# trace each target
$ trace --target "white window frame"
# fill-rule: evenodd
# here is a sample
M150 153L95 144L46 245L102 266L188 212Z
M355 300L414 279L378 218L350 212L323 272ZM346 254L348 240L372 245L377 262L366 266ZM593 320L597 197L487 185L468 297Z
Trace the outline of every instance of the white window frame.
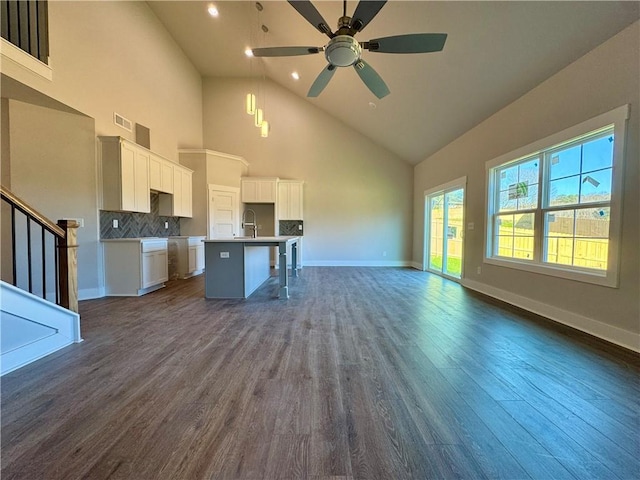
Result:
M618 288L620 259L619 250L621 235L623 184L626 130L629 113L629 105L624 105L610 111L491 160L485 164L487 185L485 203L487 207L487 214L485 218L485 228L484 263L615 288ZM493 172L494 168L517 162L535 155L540 155L542 171L544 169L542 152L586 134L613 125L614 142L613 153L608 254L607 271L601 271L565 265L542 263L539 254L531 261L494 256L494 230L493 219L495 212L495 203L496 187ZM538 193L539 198L534 229L534 252L542 252L544 231L542 216L545 210L541 208L545 185L540 185Z

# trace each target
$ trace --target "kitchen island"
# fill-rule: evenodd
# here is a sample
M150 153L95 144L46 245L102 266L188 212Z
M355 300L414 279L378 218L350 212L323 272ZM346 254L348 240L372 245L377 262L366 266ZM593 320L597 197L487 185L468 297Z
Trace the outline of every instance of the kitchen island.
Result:
M251 294L270 277L270 247L278 247L279 257L279 298L289 298L288 289L287 246L291 248L292 277L297 277L297 249L299 237L295 236L276 236L272 237L237 237L233 238L204 240L205 246L205 298L246 298Z

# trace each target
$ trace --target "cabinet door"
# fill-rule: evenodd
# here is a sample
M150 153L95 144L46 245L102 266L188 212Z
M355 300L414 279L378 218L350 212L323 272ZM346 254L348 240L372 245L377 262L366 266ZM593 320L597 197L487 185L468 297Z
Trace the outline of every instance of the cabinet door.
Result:
M197 247L195 246L190 246L188 249L188 269L187 273L191 273L197 270Z
M160 283L164 282L168 280L168 254L167 250L163 250L155 252L154 260L155 283Z
M142 288L146 288L155 284L155 269L154 252L148 252L142 254Z
M183 193L182 170L178 167L174 167L173 181L174 185L173 198L173 209L172 216L182 216L182 199Z
M258 203L258 182L255 180L242 180L241 185L241 201L244 203Z
M288 183L282 182L278 184L278 196L277 200L278 218L280 220L290 220L289 207L290 189Z
M160 251L145 252L142 256L142 288L146 288L164 282L168 280L168 255L166 250L158 250Z
M134 179L135 211L139 212L148 213L150 212L150 199L149 176L149 159L150 155L147 151L140 149L136 149L135 156Z
M167 193L173 193L173 186L174 182L173 171L173 166L168 162L164 161L161 165L161 191Z
M289 219L294 220L303 220L303 186L302 182L297 182L295 183L289 183Z
M276 199L276 182L271 180L266 180L262 181L258 181L257 184L258 191L258 202L263 203L275 203Z
M136 179L135 169L136 159L136 152L134 146L122 142L120 156L120 175L121 199L121 209L125 211L136 211L135 179Z
M151 155L149 159L149 186L151 190L158 191L162 191L162 167L163 161L158 157Z
M181 173L182 190L181 205L181 217L192 217L192 173L186 170L182 170Z
M196 270L204 270L205 264L204 245L201 244L196 247Z

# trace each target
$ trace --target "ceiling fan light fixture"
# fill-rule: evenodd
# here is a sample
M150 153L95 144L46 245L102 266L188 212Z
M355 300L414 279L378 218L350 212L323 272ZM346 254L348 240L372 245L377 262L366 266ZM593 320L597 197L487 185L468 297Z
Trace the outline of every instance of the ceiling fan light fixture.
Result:
M291 73L291 77L295 80L299 80L300 78L300 76L297 71L295 71Z
M255 122L255 126L257 127L261 127L264 120L263 114L263 110L261 108L257 108L255 112L255 118L254 116Z
M250 93L248 93L245 99L246 113L250 115L255 115L256 109L256 98L254 94Z
M214 17L218 17L219 13L218 9L212 4L210 4L207 10L210 16Z
M343 67L354 65L360 58L362 53L362 49L358 41L351 36L347 35L338 35L330 40L325 49L325 56L328 62L332 65Z
M244 53L245 53L246 56L250 58L253 57L254 57L253 50L251 48L247 48Z

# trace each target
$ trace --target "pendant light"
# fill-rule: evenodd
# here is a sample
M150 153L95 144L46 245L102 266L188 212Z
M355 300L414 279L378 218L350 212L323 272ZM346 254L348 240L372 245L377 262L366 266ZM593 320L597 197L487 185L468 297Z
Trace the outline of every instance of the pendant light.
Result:
M255 112L255 126L257 127L261 127L264 119L263 112L264 111L260 108L257 108Z
M252 93L247 93L246 98L246 113L250 115L255 115L256 113L256 96Z
M266 138L269 136L269 129L270 131L269 123L267 120L263 120L261 126L261 137Z

